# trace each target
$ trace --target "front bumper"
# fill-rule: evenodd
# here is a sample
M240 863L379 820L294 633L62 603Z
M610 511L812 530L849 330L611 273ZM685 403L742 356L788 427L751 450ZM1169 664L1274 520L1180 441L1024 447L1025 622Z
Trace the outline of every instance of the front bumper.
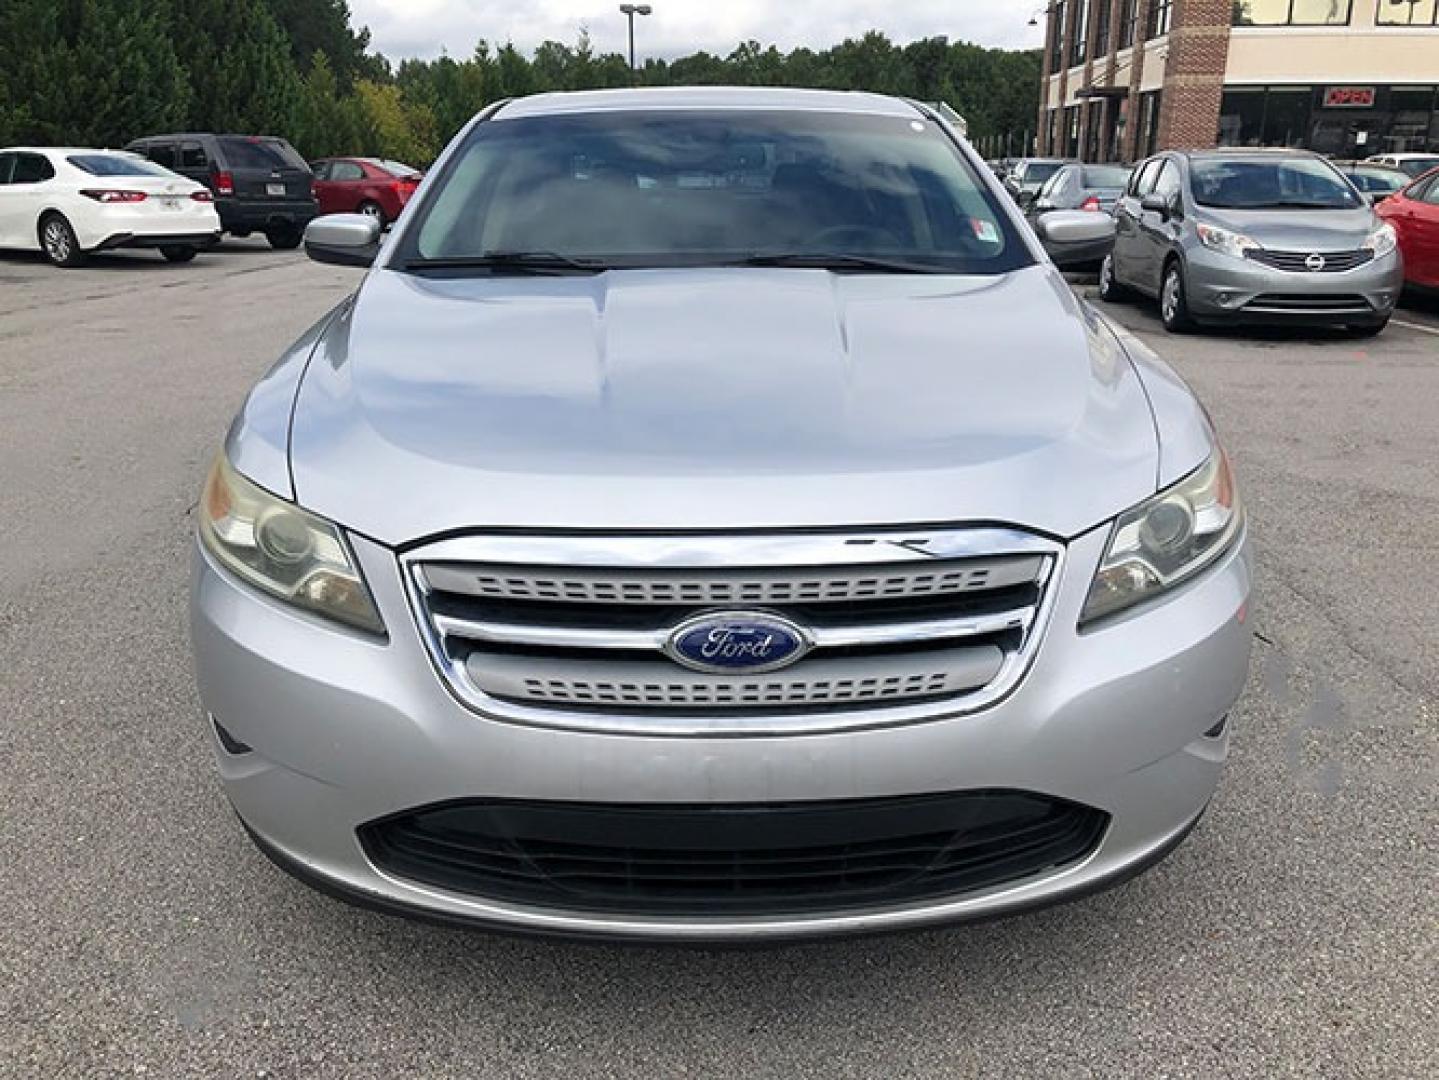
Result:
M1103 527L1070 543L1048 633L1024 682L1004 701L980 713L896 727L825 734L718 738L611 735L541 728L481 716L451 698L434 672L410 610L394 553L357 537L353 544L390 633L385 643L354 635L268 601L229 577L200 552L195 561L191 625L204 709L252 751L236 755L215 744L224 787L246 825L275 860L322 887L380 907L479 925L549 934L685 940L768 940L896 929L1003 914L1080 895L1137 871L1166 853L1192 826L1212 796L1227 750L1228 734L1208 735L1238 697L1246 677L1251 639L1245 616L1252 575L1246 541L1169 598L1080 634L1075 622L1109 531ZM418 806L469 798L635 803L753 803L859 799L989 788L1035 792L1101 809L1111 816L1103 838L1085 859L1056 871L938 900L834 912L697 918L530 907L423 885L383 872L368 860L355 831L366 823Z
M1272 269L1252 260L1230 257L1199 245L1185 252L1186 280L1190 313L1196 320L1307 325L1369 325L1389 319L1403 287L1403 262L1397 251L1353 270L1340 272L1298 273Z

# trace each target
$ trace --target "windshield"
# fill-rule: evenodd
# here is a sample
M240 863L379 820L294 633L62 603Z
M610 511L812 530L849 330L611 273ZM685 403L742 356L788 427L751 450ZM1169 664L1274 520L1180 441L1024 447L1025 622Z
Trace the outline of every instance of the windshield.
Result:
M1434 168L1439 166L1439 156L1412 158L1400 160L1397 166L1410 176L1416 178Z
M1024 168L1022 174L1023 183L1027 185L1041 183L1055 174L1063 165L1059 162L1030 162Z
M72 165L92 175L99 176L154 176L165 177L174 175L167 170L137 157L107 154L68 155L66 160Z
M934 124L915 118L801 112L724 110L703 112L613 112L492 121L480 124L433 184L392 264L412 267L421 260L477 259L519 253L606 267L729 265L755 258L836 256L890 260L908 270L999 274L1034 261L954 142Z
M284 139L275 138L220 136L217 141L231 167L237 169L260 169L273 171L288 169L308 171L308 165Z
M1368 168L1358 168L1347 174L1361 191L1393 193L1408 184L1408 176L1396 170Z
M1082 187L1089 189L1123 189L1127 187L1132 169L1121 166L1086 166L1082 173Z
M1202 206L1227 209L1350 209L1363 205L1362 200L1346 181L1328 164L1315 158L1297 157L1271 160L1238 160L1198 159L1191 164L1191 184L1195 202Z
M384 159L377 162L378 166L390 174L398 178L418 177L420 174L418 170L406 164L392 160Z

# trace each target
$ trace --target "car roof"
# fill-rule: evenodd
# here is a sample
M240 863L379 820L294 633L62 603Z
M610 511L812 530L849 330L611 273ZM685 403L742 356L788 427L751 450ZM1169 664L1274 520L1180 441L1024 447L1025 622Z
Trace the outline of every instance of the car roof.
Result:
M155 134L134 138L131 143L181 139L223 138L287 141L284 136L271 134L256 134L229 132L177 132L172 133Z
M1399 169L1380 160L1360 159L1333 159L1330 163L1336 166L1347 168L1363 167L1407 176L1408 174Z
M508 103L494 115L493 120L510 120L541 116L606 111L626 111L732 109L814 111L913 118L922 114L915 104L901 99L867 92L720 86L716 87L665 87L544 93L517 99Z
M1276 147L1221 147L1206 149L1178 149L1171 152L1192 160L1203 159L1235 159L1279 157L1298 157L1323 158L1319 153L1301 148Z
M39 153L68 155L73 154L90 154L123 153L125 151L115 148L107 148L64 146L26 146L17 146L0 147L0 153L13 152Z

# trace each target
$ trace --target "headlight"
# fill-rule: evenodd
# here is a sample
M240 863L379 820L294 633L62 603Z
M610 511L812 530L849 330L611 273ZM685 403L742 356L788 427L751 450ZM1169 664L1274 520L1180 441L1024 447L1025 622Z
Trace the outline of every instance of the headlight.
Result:
M1080 618L1080 626L1124 609L1166 591L1216 560L1228 547L1242 525L1243 512L1226 455L1218 447L1208 462L1183 480L1118 517Z
M1205 246L1221 253L1237 258L1244 258L1246 251L1259 249L1263 246L1248 236L1203 223L1196 223L1198 237Z
M1373 252L1375 259L1381 258L1393 252L1397 245L1397 234L1392 225L1385 223L1371 233L1364 242L1364 247Z
M369 632L383 633L384 626L346 542L336 526L268 493L235 472L222 452L217 457L206 482L199 509L199 532L206 549L228 570L258 588L286 602Z

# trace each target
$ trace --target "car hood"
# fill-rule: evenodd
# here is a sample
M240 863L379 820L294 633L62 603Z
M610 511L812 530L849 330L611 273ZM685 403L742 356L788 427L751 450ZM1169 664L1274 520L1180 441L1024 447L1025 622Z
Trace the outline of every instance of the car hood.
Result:
M1327 210L1277 210L1243 211L1202 208L1202 218L1226 229L1249 236L1267 248L1294 251L1334 251L1359 249L1378 223L1370 207L1351 209Z
M1064 536L1075 535L1154 493L1158 458L1157 435L1144 388L1112 332L1070 292L1058 272L1043 265L1002 276L837 275L813 269L618 270L596 276L435 279L376 269L322 336L297 393L290 443L294 492L300 504L382 542L397 545L461 529L606 530L761 529L965 522L1009 523Z

